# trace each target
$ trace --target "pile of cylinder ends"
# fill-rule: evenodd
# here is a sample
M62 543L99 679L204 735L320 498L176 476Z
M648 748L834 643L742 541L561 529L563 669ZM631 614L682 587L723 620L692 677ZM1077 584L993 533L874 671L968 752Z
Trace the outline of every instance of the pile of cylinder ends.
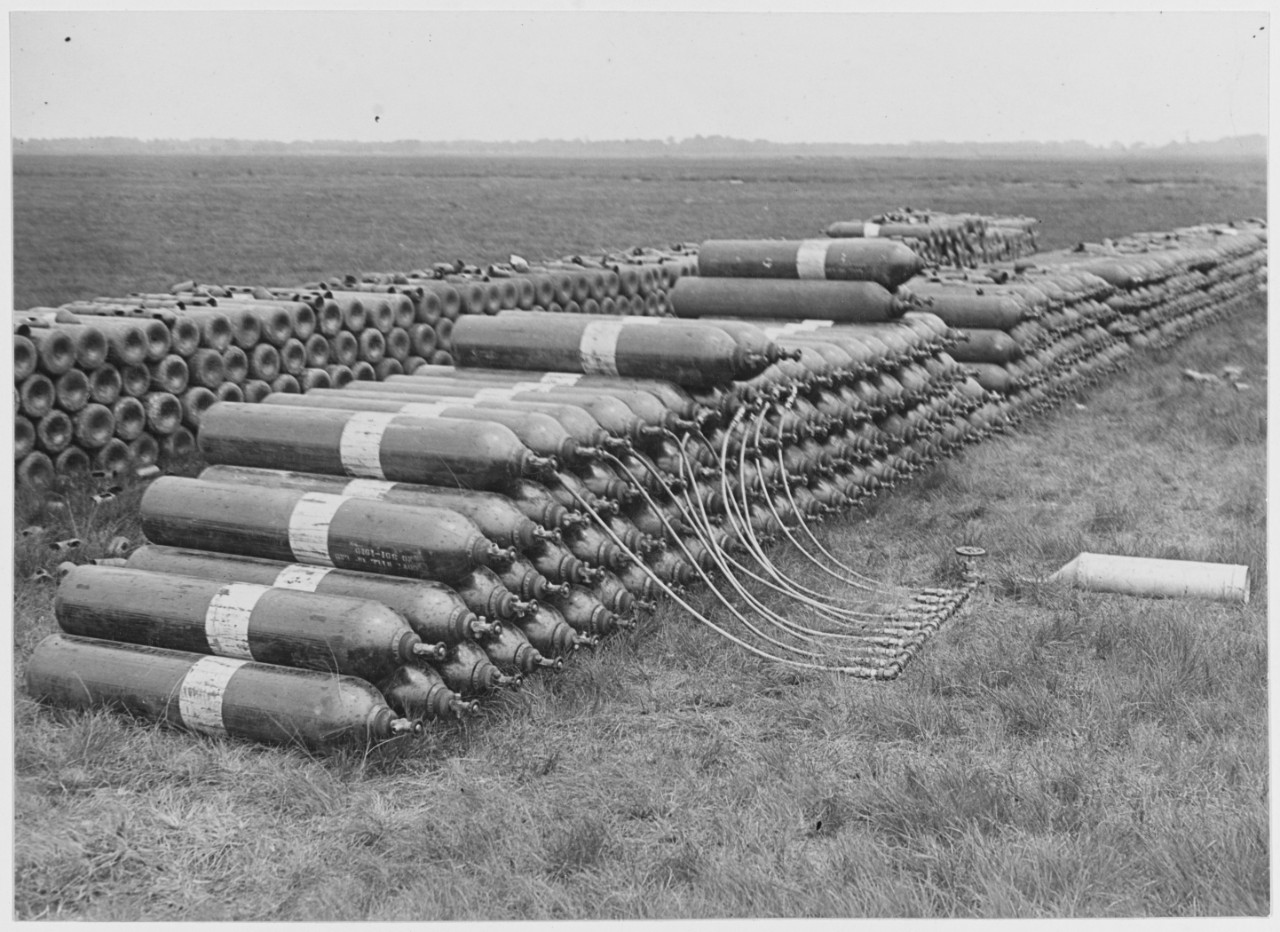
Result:
M483 269L460 262L414 271L349 276L290 289L184 283L172 291L15 314L19 481L39 489L74 469L140 470L179 454L172 439L152 457L138 437L186 433L208 465L197 478L155 477L141 498L142 547L67 569L57 585L54 614L62 631L43 640L26 666L28 692L68 707L110 706L199 732L314 746L416 734L432 721L476 713L479 701L635 625L661 601L766 662L878 680L894 679L979 582L972 559L951 586L912 588L875 578L824 543L821 527L963 447L1049 409L1124 366L1135 350L1167 344L1244 306L1266 282L1266 229L1261 221L1211 224L1034 254L1034 221L906 211L832 225L827 239L723 240L532 265L519 258ZM60 382L107 368L132 372L137 388L68 407ZM41 425L59 415L73 424L61 449ZM115 421L86 440L91 405ZM166 385L165 360L183 362L188 381ZM143 357L130 356L131 328L144 330ZM139 422L144 426L131 439L118 434L120 421Z

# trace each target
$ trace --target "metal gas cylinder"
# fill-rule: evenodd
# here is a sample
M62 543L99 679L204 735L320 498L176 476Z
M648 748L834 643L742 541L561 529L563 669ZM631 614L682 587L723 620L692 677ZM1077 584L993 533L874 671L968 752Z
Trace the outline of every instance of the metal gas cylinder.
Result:
M225 582L239 581L380 602L405 618L412 630L427 643L452 643L459 640L481 638L495 632L493 624L478 618L455 591L442 583L314 566L154 545L144 545L128 556L126 563L129 568L205 578Z
M399 664L437 654L436 648L423 642L397 613L375 601L239 582L231 583L121 567L84 565L70 570L60 582L53 607L59 625L65 633L339 673L373 679L386 675Z
M36 699L67 708L114 707L140 717L210 735L240 737L263 742L320 746L347 741L370 742L420 732L419 726L397 717L374 687L362 679L222 657L55 634L42 640L27 663L25 678L28 693Z
M144 533L155 543L409 577L451 583L477 567L514 557L486 539L470 520L446 510L350 498L343 496L241 485L225 485L175 477L161 477L148 487L139 505Z

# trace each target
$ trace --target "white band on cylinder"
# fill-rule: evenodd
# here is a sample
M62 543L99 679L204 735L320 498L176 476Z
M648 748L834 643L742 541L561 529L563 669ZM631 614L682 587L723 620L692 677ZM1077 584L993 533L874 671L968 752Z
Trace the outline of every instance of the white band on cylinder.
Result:
M582 377L580 374L572 373L548 372L542 376L541 382L551 385L558 385L571 386L576 384Z
M407 415L428 418L441 418L441 412L448 407L453 406L452 402L411 402L402 406L397 413Z
M826 240L807 240L801 241L796 254L797 277L801 279L826 279L825 269L827 253L831 240Z
M580 362L583 372L587 374L600 374L617 376L616 359L617 342L624 325L620 319L588 322L584 329L580 341L579 350Z
M879 224L868 221L863 223L863 237L870 238L878 237L880 229Z
M331 522L337 510L350 499L343 496L324 493L305 493L296 504L290 516L288 529L290 546L295 560L326 566L333 566L328 547L328 535Z
M271 587L246 583L231 583L221 587L206 609L205 624L206 639L211 652L223 656L253 659L250 647L248 630L250 617L259 600Z
M220 657L207 657L199 660L187 671L180 685L178 695L179 711L183 724L190 729L208 734L225 735L226 731L223 719L222 710L225 691L231 678L247 661L240 659Z
M489 387L477 390L473 396L475 400L488 401L510 401L517 392L513 389L509 387Z
M380 448L384 433L397 414L385 412L359 412L349 417L344 426L340 441L340 460L343 468L349 475L385 478L380 462Z
M367 500L372 499L383 500L396 484L383 480L357 478L348 482L339 494L345 497L359 498Z
M323 579L332 571L332 567L318 567L299 564L292 564L281 570L273 583L273 587L290 589L311 592L315 592Z

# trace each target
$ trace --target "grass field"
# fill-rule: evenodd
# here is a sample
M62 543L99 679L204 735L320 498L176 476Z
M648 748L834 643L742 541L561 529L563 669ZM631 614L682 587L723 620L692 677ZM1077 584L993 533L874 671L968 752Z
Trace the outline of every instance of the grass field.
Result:
M69 714L40 708L15 691L15 913L20 919L597 919L735 916L1177 916L1269 913L1269 813L1267 757L1266 316L1262 299L1232 322L1140 360L1129 372L1013 436L989 440L820 532L828 544L873 573L923 586L947 577L954 543L986 546L985 584L895 683L875 684L780 669L747 657L668 607L637 629L487 705L476 721L434 729L421 741L323 757L178 734L105 714ZM1262 166L1026 165L1015 163L505 163L16 160L14 170L16 307L158 287L185 277L286 283L350 268L412 266L441 257L503 257L726 235L806 235L830 220L904 203L1041 215L1048 245L1212 218L1263 214ZM1249 564L1254 596L1248 607L1088 594L1025 582L1083 550ZM26 577L59 561L38 538L16 539L15 672L53 623L50 587ZM136 536L135 494L96 509L75 493L68 512L20 498L16 521L85 536L92 551L118 532ZM1205 386L1181 379L1180 368L1214 371L1242 365L1250 390Z

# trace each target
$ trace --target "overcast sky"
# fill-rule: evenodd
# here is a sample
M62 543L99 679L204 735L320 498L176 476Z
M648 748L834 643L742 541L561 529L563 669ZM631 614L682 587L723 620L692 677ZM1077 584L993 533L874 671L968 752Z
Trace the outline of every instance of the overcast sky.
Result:
M1156 144L1267 132L1269 19L1265 13L1033 13L957 14L602 12L435 12L311 13L14 13L10 16L12 137L89 137L395 140L649 139L713 134L785 142L901 143L916 140L974 141L1059 140Z

